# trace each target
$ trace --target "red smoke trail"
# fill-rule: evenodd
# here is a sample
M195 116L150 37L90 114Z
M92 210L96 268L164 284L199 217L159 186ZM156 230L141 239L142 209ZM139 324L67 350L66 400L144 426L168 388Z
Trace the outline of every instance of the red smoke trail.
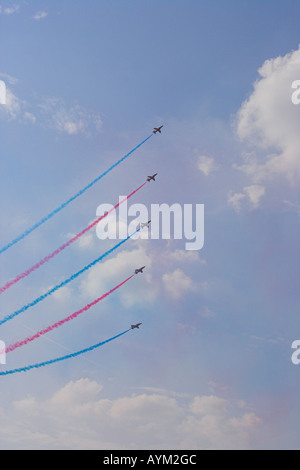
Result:
M45 257L33 266L17 276L12 280L7 282L4 286L0 288L0 294L1 294L10 287L22 279L26 277L51 259L62 251L83 235L109 214L111 212L118 208L120 205L131 197L143 187L147 183L145 182L135 190L118 203L111 209L106 213L97 219L87 227L68 241L62 245L50 254Z
M17 348L27 344L32 341L60 326L69 321L72 320L82 313L87 311L93 306L108 296L127 282L135 275L133 274L122 282L109 291L98 298L81 309L77 311L65 318L51 325L29 337L23 340L17 342L11 345L5 349L6 353L10 352ZM4 352L5 351L0 351L0 354Z

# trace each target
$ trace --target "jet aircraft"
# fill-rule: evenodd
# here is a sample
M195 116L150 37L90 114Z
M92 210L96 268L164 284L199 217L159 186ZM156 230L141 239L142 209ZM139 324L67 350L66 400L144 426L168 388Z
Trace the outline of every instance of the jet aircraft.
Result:
M149 176L147 177L147 181L150 182L151 180L155 181L155 177L156 177L158 173L153 174L155 175Z
M138 328L139 330L139 325L143 324L142 323L138 323L134 325L131 325L131 329Z
M145 227L147 227L148 228L151 221L151 218L148 222L142 223L140 225L141 229Z
M142 273L143 273L143 268L144 270L145 266L142 267L137 269L135 269L135 274Z

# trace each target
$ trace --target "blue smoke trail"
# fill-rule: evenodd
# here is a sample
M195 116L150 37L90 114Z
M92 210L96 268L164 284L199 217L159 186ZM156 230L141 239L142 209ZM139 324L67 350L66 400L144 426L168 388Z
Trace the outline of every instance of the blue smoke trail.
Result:
M154 134L152 134L144 140L133 149L114 164L107 170L100 175L85 187L78 192L73 196L63 203L57 208L51 212L30 228L26 230L23 234L14 239L0 250L0 254L2 253L18 242L22 240L41 225L63 209L71 202L81 195L90 188L97 182L101 179L114 168L127 158L136 150L146 142Z
M31 365L20 368L8 370L6 371L0 372L0 376L2 376L16 373L21 372L25 372L30 370L34 368L38 368L58 362L63 361L70 358L75 357L90 351L99 347L123 335L129 331L130 331L130 328L125 331L105 341L101 342L89 347L79 351L60 357L54 359Z
M128 236L128 237L117 244L109 250L73 275L59 284L55 286L47 292L29 303L18 310L0 320L0 325L1 325L10 320L16 316L24 312L31 307L35 305L53 293L73 280L81 274L89 269L104 258L110 254L119 247L140 230L139 227L135 232Z

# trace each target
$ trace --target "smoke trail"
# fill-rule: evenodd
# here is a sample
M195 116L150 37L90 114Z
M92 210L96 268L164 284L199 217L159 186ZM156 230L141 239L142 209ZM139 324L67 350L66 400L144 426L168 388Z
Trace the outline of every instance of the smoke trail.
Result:
M88 311L91 307L95 305L100 301L104 299L131 279L135 274L133 274L122 282L103 295L67 317L51 325L29 337L26 338L11 345L5 349L6 353L10 352L22 346L27 344L32 341L60 326L67 322L68 322L74 319L79 315L84 312Z
M58 362L63 361L70 358L75 357L100 347L106 343L110 342L119 337L131 330L129 329L105 341L101 342L89 347L79 351L60 357L54 359L31 365L16 369L9 370L1 372L0 371L0 376L2 376L16 373L21 372L25 372L34 368L38 368Z
M19 281L27 276L47 262L66 248L83 235L109 214L111 212L118 208L120 205L131 197L143 187L147 183L145 182L135 190L128 195L107 212L96 220L83 230L72 238L67 242L62 245L50 254L45 257L33 266L17 276L12 280L7 282L5 285L0 288L0 294L1 294L10 287Z
M46 216L44 217L38 222L28 229L22 234L14 239L0 250L0 254L8 249L15 244L23 239L41 225L63 209L71 202L81 195L90 188L107 174L114 168L127 158L136 150L144 144L154 134L152 134L144 140L133 149L114 164L107 170L100 175L90 183L65 202L51 212Z
M0 320L0 325L1 325L10 320L16 316L24 312L31 307L43 300L50 295L76 278L81 274L89 269L104 258L110 254L119 247L140 230L140 228L120 242L113 247L102 255L87 265L76 273L69 277L69 278L58 284L45 293L40 296L31 302L25 305L18 310Z

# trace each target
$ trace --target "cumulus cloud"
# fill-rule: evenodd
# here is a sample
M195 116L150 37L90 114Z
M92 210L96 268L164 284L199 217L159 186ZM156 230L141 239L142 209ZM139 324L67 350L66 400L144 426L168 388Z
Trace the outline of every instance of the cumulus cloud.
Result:
M257 208L259 204L261 198L265 193L265 187L261 185L255 184L257 185L251 185L243 188L253 209Z
M254 90L247 100L243 103L237 115L236 127L239 138L250 145L255 151L246 155L244 164L235 167L249 175L253 183L261 183L279 175L284 176L291 185L299 183L300 179L300 160L299 156L300 140L300 105L293 104L292 99L293 90L292 85L295 80L299 79L300 59L300 45L298 49L283 56L266 60L258 72L260 76L254 84Z
M109 290L129 276L134 273L135 268L146 265L146 269L142 275L136 276L126 285L126 289L120 289L118 292L118 298L125 307L131 307L135 305L141 305L147 302L152 302L156 299L159 292L159 283L152 278L151 271L152 258L148 255L143 247L130 251L124 250L106 261L98 264L89 271L81 283L80 287L83 295L91 299L93 299ZM135 295L138 289L139 295Z
M227 400L212 395L210 396L196 396L190 405L190 409L194 414L199 415L220 415L225 416L227 413L227 408L228 404Z
M103 389L102 385L94 381L92 381L86 378L82 378L74 382L72 381L68 383L63 387L56 392L54 394L49 401L50 401L51 406L67 405L68 406L77 406L94 399L101 391Z
M196 286L190 277L187 276L182 270L176 269L171 273L167 273L163 275L162 279L165 290L169 294L172 299L177 300L184 296L186 292L196 291Z
M228 195L227 201L229 205L233 207L233 208L236 212L240 212L241 210L242 205L241 204L243 199L246 197L244 193L233 193L233 191L230 191Z
M229 192L227 200L229 205L232 206L235 211L239 213L244 207L248 207L246 209L253 210L259 207L260 200L264 196L265 192L265 186L257 184L246 186L243 188L243 192L235 193L231 191Z
M72 294L71 289L67 286L63 286L52 294L53 298L57 300L62 303L62 302L66 302L70 300L72 296ZM54 287L52 285L47 291L49 290Z
M216 165L214 160L212 157L204 156L206 155L202 155L198 157L197 166L198 164L198 169L206 176L207 176L213 171L216 169Z
M81 250L87 249L91 249L95 247L96 241L95 231L93 230L88 230L88 231L79 237L76 242L76 247L80 249ZM65 237L68 240L74 238L77 234L78 233L68 232ZM97 219L93 219L88 221L87 226L90 226Z
M48 399L40 400L36 397L30 396L15 402L12 407L1 410L1 428L2 448L37 449L178 449L249 449L249 441L262 421L255 413L247 411L239 406L239 401L235 402L213 395L207 396L179 397L173 393L155 391L108 399L103 396L103 386L96 381L85 378L70 382L58 390Z

